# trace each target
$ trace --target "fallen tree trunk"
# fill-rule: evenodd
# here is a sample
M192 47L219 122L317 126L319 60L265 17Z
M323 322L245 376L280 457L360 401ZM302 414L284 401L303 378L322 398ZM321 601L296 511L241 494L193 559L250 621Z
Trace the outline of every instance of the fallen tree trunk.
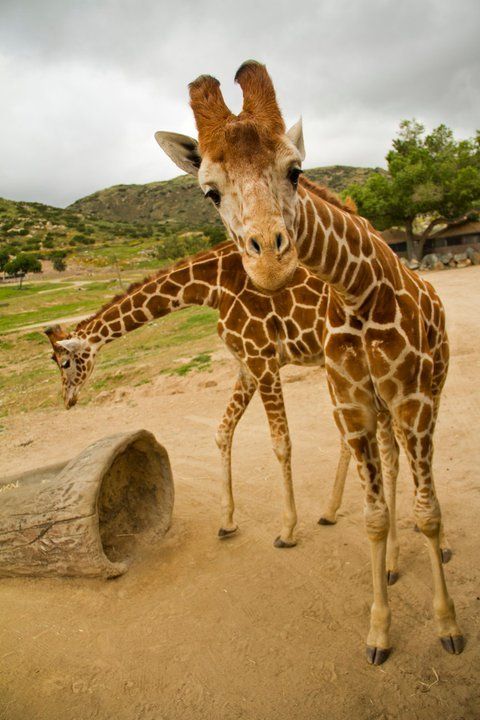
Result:
M115 577L127 571L129 558L139 541L149 542L164 535L170 525L174 498L173 481L167 452L148 431L142 430L103 438L89 446L71 461L5 478L0 481L0 576L28 575L45 576L90 576Z

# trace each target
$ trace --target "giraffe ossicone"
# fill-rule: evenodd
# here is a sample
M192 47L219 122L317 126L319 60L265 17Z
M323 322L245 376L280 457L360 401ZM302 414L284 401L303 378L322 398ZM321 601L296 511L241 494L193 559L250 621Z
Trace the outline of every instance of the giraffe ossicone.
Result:
M374 597L367 640L367 660L378 665L390 655L390 611L388 605L386 567L389 514L383 485L382 466L386 478L395 479L398 460L397 434L405 450L414 480L414 510L416 522L426 539L431 561L434 589L434 611L442 647L455 654L462 651L464 642L446 586L440 551L441 514L432 476L433 434L448 366L449 350L443 306L432 285L404 267L368 221L300 176L302 155L301 133L287 135L271 79L263 65L250 60L242 65L235 77L243 90L244 102L240 115L233 115L224 102L218 81L203 75L190 85L190 99L198 130L198 146L192 138L176 144L170 135L168 151L164 144L165 133L157 134L157 140L174 161L185 154L185 146L195 146L196 159L194 172L206 197L212 199L231 237L240 252L244 268L254 284L266 290L277 291L287 284L298 259L328 285L323 343L327 376L336 424L355 459L364 491L366 532L370 541Z

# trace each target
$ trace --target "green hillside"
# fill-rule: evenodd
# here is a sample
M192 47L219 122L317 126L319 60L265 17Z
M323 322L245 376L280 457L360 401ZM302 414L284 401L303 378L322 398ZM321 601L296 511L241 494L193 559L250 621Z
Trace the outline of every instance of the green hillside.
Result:
M162 262L168 262L218 243L224 239L224 229L212 204L204 199L196 180L189 176L181 176L171 180L141 185L121 185L101 190L76 202L64 209L36 203L20 202L0 199L0 271L14 258L21 254L52 262L60 257L65 264L98 267L116 266L121 269L158 267ZM339 192L352 183L363 183L372 173L385 171L377 169L335 166L306 170L306 176Z
M206 202L198 186L196 179L190 176L181 176L171 180L140 185L120 185L98 191L73 203L68 209L74 212L79 212L92 217L118 221L151 223L158 221L177 224L189 228L194 228L208 224L221 224L218 215L210 202ZM384 172L380 169L360 168L345 166L333 166L309 169L305 175L314 181L328 186L339 193L353 183L364 183L373 172Z

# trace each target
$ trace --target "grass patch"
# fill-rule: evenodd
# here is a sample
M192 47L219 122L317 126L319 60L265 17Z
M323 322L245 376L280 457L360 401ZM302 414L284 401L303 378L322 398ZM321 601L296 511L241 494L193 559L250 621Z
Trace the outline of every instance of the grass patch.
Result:
M173 370L165 371L170 375L175 375L184 376L193 370L201 371L206 370L211 368L211 353L204 352L195 356L188 362Z
M94 282L79 286L73 285L63 286L61 295L57 292L40 294L36 292L26 294L19 292L13 297L6 308L2 308L2 312L0 316L0 334L8 333L29 325L38 323L47 324L53 320L65 317L89 314L93 312L121 290L116 281L106 280L107 281ZM58 289L57 285L53 283L49 286ZM0 292L8 289L0 288Z

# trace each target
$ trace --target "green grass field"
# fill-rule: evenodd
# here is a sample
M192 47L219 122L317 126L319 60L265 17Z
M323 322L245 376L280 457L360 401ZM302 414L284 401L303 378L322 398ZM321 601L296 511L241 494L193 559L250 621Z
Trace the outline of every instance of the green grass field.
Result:
M121 291L118 281L114 279L104 279L84 282L80 285L71 278L63 282L29 282L20 290L11 286L0 287L0 417L5 417L10 413L56 406L60 401L60 386L59 371L50 358L52 348L42 329L54 320L92 313ZM81 403L89 403L99 391L146 384L161 373L185 374L193 370L209 371L211 354L220 344L216 331L216 313L207 308L189 308L152 322L102 348L98 357L96 367L81 396ZM66 329L73 329L76 323L65 323ZM28 328L40 322L42 327Z

